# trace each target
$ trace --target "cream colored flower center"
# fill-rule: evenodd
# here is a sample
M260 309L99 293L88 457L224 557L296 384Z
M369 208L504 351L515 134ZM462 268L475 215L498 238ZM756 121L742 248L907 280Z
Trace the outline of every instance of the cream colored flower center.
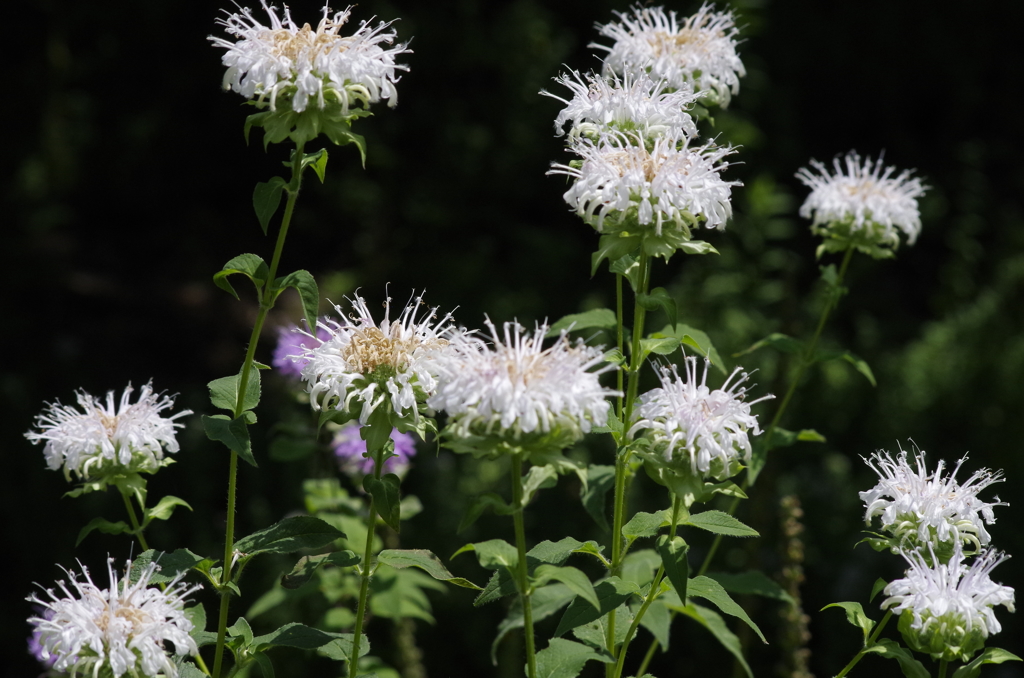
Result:
M648 40L654 52L657 57L671 54L682 49L700 50L705 49L707 44L714 39L724 37L724 33L720 31L711 32L705 29L683 27L678 32L672 33L656 30Z
M96 411L98 418L105 430L108 437L109 438L113 439L117 427L118 419L116 415L112 416L97 408Z
M273 49L277 56L297 61L302 55L312 61L322 54L334 51L344 51L348 46L349 39L339 37L338 32L344 22L335 22L328 20L323 20L315 31L311 27L307 22L302 28L295 32L285 28L264 32L259 38L273 45Z
M355 332L347 346L341 352L342 358L346 361L353 371L366 375L372 374L382 367L394 372L400 371L410 360L414 351L419 348L439 348L447 344L446 340L434 338L426 342L414 335L405 337L401 327L395 327L391 336L385 335L383 331L376 327L369 327Z

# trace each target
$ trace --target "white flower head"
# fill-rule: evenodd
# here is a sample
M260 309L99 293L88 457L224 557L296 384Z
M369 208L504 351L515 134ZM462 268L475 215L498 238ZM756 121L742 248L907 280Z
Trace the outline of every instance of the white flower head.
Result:
M727 106L739 89L739 78L745 75L744 66L736 50L738 31L732 11L716 12L713 5L704 3L696 14L679 21L674 11L667 12L661 7L633 7L631 13L616 12L620 21L598 26L600 34L615 41L611 46L595 43L590 46L609 52L604 61L604 72L622 75L648 73L652 79L665 81L669 87L676 89L691 87L709 103Z
M582 135L595 137L604 132L617 131L627 133L638 131L645 137L656 137L674 130L679 130L691 137L698 135L694 120L687 111L697 99L689 85L676 89L669 89L664 81L654 81L645 73L606 78L589 73L584 76L573 70L554 79L572 92L572 99L566 99L542 90L541 94L557 99L566 104L555 120L556 135L561 136L567 123L571 123L570 138Z
M429 406L449 414L448 430L458 437L494 435L511 440L533 435L541 438L554 433L565 447L589 431L595 423L599 425L606 421L609 406L606 397L617 393L601 387L599 376L611 366L595 369L604 362L601 348L586 346L582 341L570 342L564 332L549 348L542 345L549 326L540 323L531 335L519 323L505 323L501 335L489 319L485 321L491 335L491 346L476 337L465 337L453 343L452 349L440 362L438 390L428 401Z
M193 413L188 409L165 418L161 413L173 407L174 397L154 393L150 382L141 388L137 402L131 402L132 386L127 386L116 405L114 391L109 391L104 402L83 391L77 392L78 407L51 403L35 420L36 430L28 431L24 436L33 443L45 442L44 453L49 469L54 470L64 467L65 476L70 480L73 474L87 480L100 479L113 475L143 472L150 474L171 461L164 458L164 452L175 453L179 450L175 429L183 427L176 419Z
M841 160L837 156L833 161L833 173L821 162L812 160L811 165L816 172L804 167L797 172L796 177L812 190L799 211L801 216L812 220L812 231L818 234L856 244L862 242L881 247L898 248L900 230L906 235L909 244L913 244L921 231L921 222L917 199L928 189L919 179L912 176L912 170L905 170L897 175L895 166L884 167L881 155L876 161L869 158L862 160L855 151L851 151Z
M992 582L990 572L1009 556L989 550L979 555L970 566L964 564L962 550L957 546L949 563L929 565L925 557L918 551L902 552L910 566L904 577L888 584L884 590L888 598L882 602L882 609L890 608L900 616L899 628L908 644L914 650L930 654L937 659L966 661L984 645L985 638L1002 630L992 608L1003 604L1010 612L1014 612L1014 589Z
M306 383L313 409L330 408L348 412L358 405L360 423L366 424L371 413L387 399L396 414L417 416L417 402L435 391L434 363L438 353L448 345L448 338L456 332L450 312L438 320L435 308L426 307L421 297L414 298L405 307L395 321L391 320L391 298L386 299L383 321L377 324L363 299L357 293L350 301L353 313L347 316L340 306L335 305L341 321L330 319L317 323L331 335L315 348L304 348L304 358L308 360L300 375Z
M82 568L84 581L79 580L77 573L65 570L70 578L70 588L64 580L57 583L63 597L53 590L46 590L46 599L34 594L27 599L43 607L42 613L28 619L38 633L44 660L55 659L53 667L57 671L95 676L112 674L116 678L126 674L175 678L179 673L170 655L198 654L197 645L189 634L193 626L183 612L185 597L200 587L188 587L180 582L180 575L172 580L164 590L150 586L150 579L159 568L155 562L142 568L138 581L132 585L127 575L132 563L127 563L125 576L119 579L109 561L110 588L101 589L93 583L86 568Z
M703 221L705 227L723 230L732 213L730 190L740 182L722 180L721 173L729 164L722 160L733 152L732 148L707 144L694 148L690 148L690 139L677 131L658 138L648 148L642 141L619 134L604 134L595 142L580 138L570 148L583 158L579 167L554 164L548 173L566 175L576 180L564 195L565 201L601 234L626 231L656 238L670 238L673 245L690 240L690 228Z
M1002 480L1001 473L982 469L976 472L962 484L957 482L956 476L967 457L963 457L948 476L943 474L944 465L941 459L932 473L927 471L924 451L917 450L911 464L906 451L901 451L895 459L887 452L880 450L864 461L879 477L879 482L872 489L858 493L866 505L865 520L868 525L875 516L880 517L882 528L894 536L890 546L894 551L908 547L923 551L930 548L945 561L953 548L968 544L976 551L992 540L984 525L995 523L993 507L1006 504L996 498L994 502L983 501L978 495L987 487Z
M397 103L398 72L409 68L394 61L397 55L409 52L406 42L390 48L397 35L390 27L391 22L381 22L374 28L365 20L352 35L343 35L341 31L351 15L351 7L330 16L330 7L323 7L323 15L315 30L307 23L300 27L294 22L286 6L280 18L275 8L260 1L269 18L270 26L264 25L254 17L250 9L244 8L218 21L236 41L210 36L210 40L217 46L227 49L221 61L227 68L223 85L249 98L269 96L270 109L275 110L280 101L287 101L291 109L299 114L311 104L321 110L329 103L338 103L346 113L352 104L358 102L365 106L386 98L390 107Z
M688 356L685 360L685 375L681 377L676 366L657 368L662 386L640 396L640 404L634 414L634 422L629 432L631 436L642 430L653 445L653 451L667 462L684 465L694 475L724 480L738 472L740 463L749 464L752 450L749 436L760 434L757 417L751 413L751 405L775 397L769 394L750 402L746 401L748 374L737 367L719 389L712 390L706 383L709 362L705 359L704 372L698 379L697 358Z

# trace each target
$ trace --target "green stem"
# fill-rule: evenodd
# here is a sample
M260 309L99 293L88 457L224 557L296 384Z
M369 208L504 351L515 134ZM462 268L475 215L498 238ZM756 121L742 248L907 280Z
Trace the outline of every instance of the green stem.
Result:
M372 546L375 532L377 512L374 501L371 496L365 545L362 565L361 582L356 617L352 650L349 663L349 678L356 678L358 671L358 660L367 602L371 574ZM382 447L374 456L374 478L379 480L382 473L384 448Z
M525 535L523 520L524 508L522 478L522 459L520 453L513 453L511 457L512 461L512 503L516 542L518 553L518 561L516 574L521 604L524 617L524 631L527 659L527 672L528 678L536 678L537 672L531 594L528 571Z
M244 361L240 372L233 418L242 417L244 410L244 398L254 364L256 347L266 318L274 303L277 292L274 288L274 283L292 217L301 186L303 144L298 144L292 158L292 178L286 189L288 196L267 279L259 296L260 304L257 318L252 330ZM225 645L229 603L231 594L227 586L232 576L236 503L237 451L230 452L225 543L220 592L221 596L213 674L213 678L220 678ZM316 328L310 328L314 333Z
M620 356L624 357L624 319L623 296L623 282L624 276L621 274L616 274L616 308L617 330L617 346ZM616 370L617 386L617 390L620 394L616 400L616 416L622 421L623 406L624 380L623 370L621 366Z
M890 609L883 618L875 627L873 631L866 641L863 649L857 653L854 657L835 678L841 678L849 673L863 657L866 649L874 645L878 637L892 616L892 612Z
M944 659L940 659L940 665L938 678L946 678L948 665L948 660Z
M125 504L133 530L133 534L136 536L143 551L148 551L149 547L144 537L141 526L129 496L123 490L121 494ZM140 507L144 509L140 501Z

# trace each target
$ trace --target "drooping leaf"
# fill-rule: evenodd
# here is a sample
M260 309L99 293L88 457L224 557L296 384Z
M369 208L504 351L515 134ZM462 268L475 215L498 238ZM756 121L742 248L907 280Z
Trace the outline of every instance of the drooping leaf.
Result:
M572 553L576 552L584 543L570 537L566 537L556 542L547 540L539 543L527 552L528 565L533 561L555 565L562 565Z
M576 331L587 329L614 329L617 325L617 320L614 312L608 309L600 308L580 313L567 315L553 323L544 337L548 338L560 336L563 330Z
M522 479L523 498L522 501L524 506L530 502L537 491L547 488L554 487L557 482L558 474L557 468L552 464L539 466L535 465L530 468Z
M712 510L690 515L683 523L684 524L727 536L744 537L759 536L759 533L725 512L715 510Z
M490 509L499 515L509 515L515 511L501 496L495 493L488 493L475 497L471 503L457 529L460 533L472 525L486 510Z
M804 350L804 346L802 341L781 333L773 333L756 342L746 349L736 354L736 357L751 353L765 347L771 347L785 353L798 354Z
M864 653L873 653L889 659L894 659L898 661L902 672L906 678L930 678L931 674L920 661L914 658L911 652L891 639L880 639L874 644L864 649Z
M313 333L317 325L317 321L319 305L319 296L318 287L312 274L305 270L299 270L279 278L274 282L275 296L285 289L290 287L295 289L298 293L301 301L307 326Z
M153 507L146 509L145 514L144 524L154 520L166 520L170 518L175 508L182 505L192 511L191 506L184 500L175 496L167 495L160 499L160 501Z
M876 595L883 590L889 584L883 578L877 578L873 585L871 593L869 597L869 601L873 601Z
M661 559L665 572L681 600L686 600L689 578L689 571L687 558L688 546L682 538L678 536L671 538L667 535L661 535L656 542L656 547Z
M706 333L689 325L678 323L667 326L661 330L660 335L677 337L684 346L688 346L702 356L710 360L711 364L724 374L726 374L725 364L717 350Z
M275 675L272 662L266 654L262 653L258 653L253 656L253 659L260 670L263 678L275 678Z
M977 678L980 674L981 666L987 664L1000 664L1007 661L1021 661L1021 658L1001 648L990 647L984 649L981 653L970 662L960 667L953 673L952 678Z
M592 605L596 611L601 608L594 588L588 577L580 570L574 567L562 567L545 564L538 566L534 574L534 584L539 587L553 580L561 582L567 586L578 596Z
M239 457L254 467L258 467L252 454L246 419L244 415L233 420L224 415L201 416L206 434L209 439L223 443L231 450L237 453Z
M646 360L648 356L652 353L659 355L670 355L678 349L680 345L679 339L672 337L649 337L640 339L641 359Z
M581 487L581 500L586 511L595 521L602 530L606 531L610 529L605 510L608 492L614 487L615 479L615 467L610 465L590 465L587 469L587 475L588 481L585 487Z
M328 160L328 153L326 149L321 149L313 153L305 154L301 162L301 168L311 167L314 171L321 182L324 183L326 167Z
M755 631L762 641L767 644L767 640L758 627L741 607L734 601L717 581L706 576L697 576L690 580L687 589L687 595L691 597L701 597L712 603L724 613L734 616L742 620Z
M259 295L269 276L269 269L262 258L255 254L247 253L235 257L227 262L222 269L213 276L213 280L216 285L238 299L238 295L229 281L229 276L236 274L246 275L253 283Z
M513 569L518 565L518 552L516 547L502 540L494 539L488 541L465 545L453 554L452 558L466 551L474 551L480 565L486 569L496 570L500 568Z
M753 673L742 653L742 649L739 639L728 627L720 615L712 610L694 604L690 604L676 608L680 612L694 619L712 633L722 646L732 654L743 668L749 678L753 678Z
M77 537L75 546L78 546L84 539L87 535L96 530L106 534L114 535L132 532L131 528L123 521L112 522L100 517L96 517L89 521L80 531Z
M595 584L594 589L599 605L598 610L589 602L578 598L572 602L562 617L554 635L558 637L580 625L589 623L603 616L612 610L616 609L632 595L639 594L640 590L634 583L621 580L613 576Z
M870 367L867 362L847 351L825 350L820 350L815 353L814 360L817 362L825 362L833 360L842 360L850 364L869 381L872 386L877 386L877 383Z
M555 583L535 589L531 597L532 616L535 623L552 615L571 601L576 595L570 588L560 583ZM499 626L496 637L492 643L491 652L492 664L497 665L497 649L501 641L509 631L524 627L524 618L521 599L516 598L509 610L508 614Z
M388 473L378 479L370 475L364 476L363 483L364 490L372 497L374 508L383 521L396 532L400 532L400 507L401 503L400 490L400 479L396 474Z
M335 552L310 556L305 556L300 559L289 573L283 576L281 582L282 586L287 589L296 589L308 582L319 567L324 564L332 564L339 567L349 567L360 562L360 556L351 550L344 550Z
M670 628L672 619L672 615L669 609L665 606L664 601L659 598L653 601L644 615L641 619L640 625L650 631L658 643L663 652L669 650L670 638Z
M717 581L725 590L735 594L744 595L755 595L778 600L791 604L795 604L793 598L773 580L766 576L762 571L753 570L742 573L727 573L711 572L706 575Z
M289 553L302 549L310 549L321 548L340 538L344 538L345 534L321 519L310 516L294 516L285 519L276 524L253 533L236 542L235 549L249 557L262 553Z
M577 642L559 638L553 638L547 647L536 654L537 678L576 678L582 670L587 661L595 660L605 663L610 663L614 660L605 653L601 653L586 645Z
M288 647L307 650L320 648L334 641L342 639L342 634L327 632L293 622L285 625L272 632L253 638L249 644L255 652L261 652L271 647Z
M610 272L622 275L629 281L631 288L634 292L638 291L640 287L640 282L639 278L640 272L640 268L638 260L634 257L626 255L612 262L609 267Z
M822 610L834 607L840 608L844 610L849 623L861 629L865 640L866 641L875 624L864 612L861 604L857 602L838 602L824 606Z
M253 207L264 235L268 234L268 226L271 219L279 207L283 191L287 185L287 181L277 175L266 182L258 182L253 193Z
M638 293L636 297L637 303L646 310L651 311L661 309L666 315L670 326L675 326L677 323L677 305L675 300L663 287L658 287L651 290L649 294Z
M429 550L421 549L409 549L403 550L389 549L381 551L378 555L378 562L397 568L415 567L421 569L435 579L448 582L461 587L482 591L483 589L466 579L452 575L444 566L436 555Z

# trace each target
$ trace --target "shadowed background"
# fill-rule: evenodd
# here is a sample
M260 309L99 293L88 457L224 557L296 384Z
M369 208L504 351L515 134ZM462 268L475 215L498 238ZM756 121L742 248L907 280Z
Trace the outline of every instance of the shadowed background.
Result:
M722 569L781 568L776 537L779 496L797 494L805 510L806 583L802 591L810 622L811 670L820 675L835 674L857 649L859 633L822 605L839 600L863 601L876 576L898 577L898 558L857 546L863 508L856 494L875 482L858 457L911 442L952 464L968 450L967 473L983 466L1005 469L993 540L1016 557L995 571L996 581L1023 586L1024 464L1015 427L1024 405L1024 233L1020 63L1021 5L988 1L952 11L931 3L823 3L795 0L735 3L744 40L739 49L749 72L729 110L715 118L720 141L742 146L726 176L746 184L734 192L735 219L726 231L701 234L722 252L719 257L678 257L654 269L654 284L668 287L680 305L680 320L707 331L726 360L772 330L806 337L820 307L814 240L796 211L807 192L792 175L812 157L824 161L852 149L916 170L932 188L922 202L924 229L918 243L885 262L856 257L824 344L847 347L873 365L878 387L838 362L813 369L782 424L820 430L828 444L795 446L777 454L743 517L769 537L752 544L730 543L718 560ZM100 572L104 556L128 557L128 539L94 534L74 551L76 533L95 514L119 521L123 509L116 495L60 499L69 486L22 437L45 400L71 403L77 387L97 395L147 381L178 396L178 407L206 413L205 382L238 370L255 312L251 293L239 303L212 285L209 277L234 255L251 250L268 258L272 247L251 213L252 185L284 170L285 150L242 140L243 98L220 90L220 52L207 42L221 8L217 3L107 3L35 2L7 37L15 56L7 75L3 176L5 365L0 378L6 561L0 652L11 675L34 675L39 669L24 651L32 581L49 586L76 557ZM514 318L529 323L615 302L608 272L588 275L596 237L563 203L564 178L544 176L551 162L569 159L551 125L560 102L537 95L565 65L581 70L600 66L587 45L620 2L365 2L354 10L354 20L397 17L400 38L413 38L396 110L380 105L355 129L366 136L369 154L365 172L354 148L332 149L324 185L307 175L281 269L308 268L333 302L358 287L374 306L389 292L401 304L414 289L470 327ZM222 537L226 456L192 417L180 436L179 462L152 479L151 495L180 495L196 509L150 529L154 546L216 554ZM428 444L405 484L428 508L402 531L403 546L432 548L444 558L465 542L511 535L511 526L495 518L455 535L468 490L481 491L484 481L459 476L471 467ZM500 669L491 668L486 651L504 609L499 603L472 611L469 591L433 596L437 625L417 624L431 675L521 675L514 640L505 641ZM268 460L265 441L275 405L291 407L285 383L268 378L254 446L261 469L241 469L239 527L243 535L302 507L301 482L311 467ZM578 489L565 479L526 513L534 540L572 535L607 542L574 499ZM651 666L655 676L705 675L728 660L703 631L678 621L669 654ZM775 355L744 356L762 392L783 389ZM1004 631L990 643L1024 655L1024 623L1000 607ZM776 644L750 649L756 675L773 675L785 656ZM641 482L635 505L659 509L666 501L655 486ZM278 325L298 320L297 303L285 294L271 321ZM756 617L766 631L779 625L779 606L760 602ZM318 20L318 2L292 3L297 22ZM897 676L896 663L870 657L859 668ZM466 556L451 567L479 581L485 574ZM275 573L252 571L246 591L259 592ZM268 361L275 334L269 327L256 358ZM1024 675L1019 663L986 670L987 675ZM386 627L370 625L383 638L373 651L387 657ZM595 446L592 458L608 464L609 452ZM278 675L291 675L282 650Z

